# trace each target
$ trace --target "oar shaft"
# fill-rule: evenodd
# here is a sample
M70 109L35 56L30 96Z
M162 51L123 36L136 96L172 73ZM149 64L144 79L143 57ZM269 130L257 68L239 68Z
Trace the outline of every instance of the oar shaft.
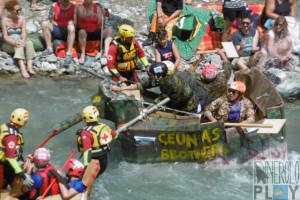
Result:
M254 124L238 123L224 123L224 126L240 127L252 127L267 128L273 128L273 124Z
M157 104L148 109L145 109L141 114L130 121L120 128L116 130L117 133L121 133L121 132L126 130L131 126L137 122L141 120L147 115L153 112L153 111L157 109L157 107L161 106L165 104L170 101L170 98L167 98L163 100Z

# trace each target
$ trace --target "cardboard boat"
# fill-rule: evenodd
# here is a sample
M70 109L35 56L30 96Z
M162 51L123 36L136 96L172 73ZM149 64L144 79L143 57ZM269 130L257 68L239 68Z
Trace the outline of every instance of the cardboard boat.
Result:
M207 122L202 119L200 124L198 117L192 115L188 116L177 115L173 112L163 111L159 110L149 115L128 128L122 135L120 140L122 153L126 161L131 162L143 163L154 162L197 162L202 163L220 158L226 162L235 159L239 162L243 163L253 159L285 159L287 155L286 133L284 124L285 120L284 111L284 104L283 100L276 90L273 84L258 70L253 69L249 75L239 74L236 79L245 81L247 85L247 93L244 95L249 98L255 104L256 122L254 126L259 127L263 127L263 124L271 125L272 128L257 128L253 129L248 128L246 133L241 136L237 133L229 139L225 129L226 124L218 122ZM115 122L118 127L120 127L141 114L143 107L142 102L134 98L121 93L117 94L112 93L103 83L99 90L92 98L93 103L101 113L101 117ZM148 96L155 95L148 91ZM163 105L160 109L164 109Z

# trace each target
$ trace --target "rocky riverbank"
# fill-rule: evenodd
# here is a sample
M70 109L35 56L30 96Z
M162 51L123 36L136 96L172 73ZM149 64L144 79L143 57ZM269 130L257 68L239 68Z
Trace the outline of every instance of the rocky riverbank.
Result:
M112 26L116 33L119 25L125 22L130 24L136 28L136 39L141 42L146 39L147 33L147 7L149 3L149 0L130 0L125 1L119 0L108 0L110 1L99 2L110 11L110 16L107 22L107 26ZM300 65L299 56L294 55L290 58L289 62L292 67L292 71L283 71L279 69L271 68L269 69L267 74L276 85L278 90L284 97L292 99L300 99ZM53 56L49 56L45 58L40 57L41 52L37 52L37 56L34 61L34 68L39 76L50 76L54 78L74 78L85 77L88 75L79 69L79 64L78 59L74 58L71 66L64 67L63 63L63 59ZM41 4L49 5L46 10L40 11L33 11L29 10L30 2L24 0L20 0L23 10L23 15L25 15L27 19L27 32L42 35L41 22L47 19L50 6L53 1L46 0L42 0ZM0 52L0 74L6 76L14 76L21 77L19 69L11 56L3 52ZM99 54L95 57L89 57L85 66L91 68L96 72L103 75L108 76L110 75L107 69L105 60L101 59L101 55ZM221 61L218 55L212 54L207 54L204 60L199 67L200 72L205 62L212 60L217 66L221 67ZM150 62L154 60L153 47L146 47L144 49ZM196 56L189 60L182 60L184 66L187 68L198 57ZM197 4L206 3L210 0L199 1L198 0L193 2ZM300 1L297 1L297 10L300 10ZM247 3L259 3L262 1L256 0Z

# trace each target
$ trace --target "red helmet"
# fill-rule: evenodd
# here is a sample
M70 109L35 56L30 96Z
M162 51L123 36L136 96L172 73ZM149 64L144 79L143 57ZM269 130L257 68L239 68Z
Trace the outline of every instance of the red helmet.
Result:
M43 167L44 167L49 164L50 156L50 155L49 151L45 148L38 148L34 153L33 157L33 161L36 166L40 168Z
M218 73L218 69L215 65L211 64L208 65L207 65L203 68L202 72L202 75L204 79L204 80L211 81L215 79L217 77Z
M67 166L66 172L68 176L82 177L80 176L82 175L84 171L84 167L83 163L76 159L70 159L70 160Z
M244 94L246 90L246 86L244 82L240 81L235 81L233 82L229 85L229 89L235 90L240 92L240 93Z

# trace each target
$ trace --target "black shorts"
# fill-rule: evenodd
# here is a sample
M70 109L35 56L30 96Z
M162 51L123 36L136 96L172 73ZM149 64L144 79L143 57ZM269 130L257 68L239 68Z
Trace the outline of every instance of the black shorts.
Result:
M237 9L232 9L224 8L224 6L222 11L224 19L226 21L234 22L233 21L239 17L242 12L244 12L245 8L244 10L244 7L240 9L236 10Z
M94 32L86 32L87 36L86 40L89 41L101 40L101 31L103 30L99 29L98 29ZM78 41L78 34L80 29L77 29L76 32L76 36L75 40Z

